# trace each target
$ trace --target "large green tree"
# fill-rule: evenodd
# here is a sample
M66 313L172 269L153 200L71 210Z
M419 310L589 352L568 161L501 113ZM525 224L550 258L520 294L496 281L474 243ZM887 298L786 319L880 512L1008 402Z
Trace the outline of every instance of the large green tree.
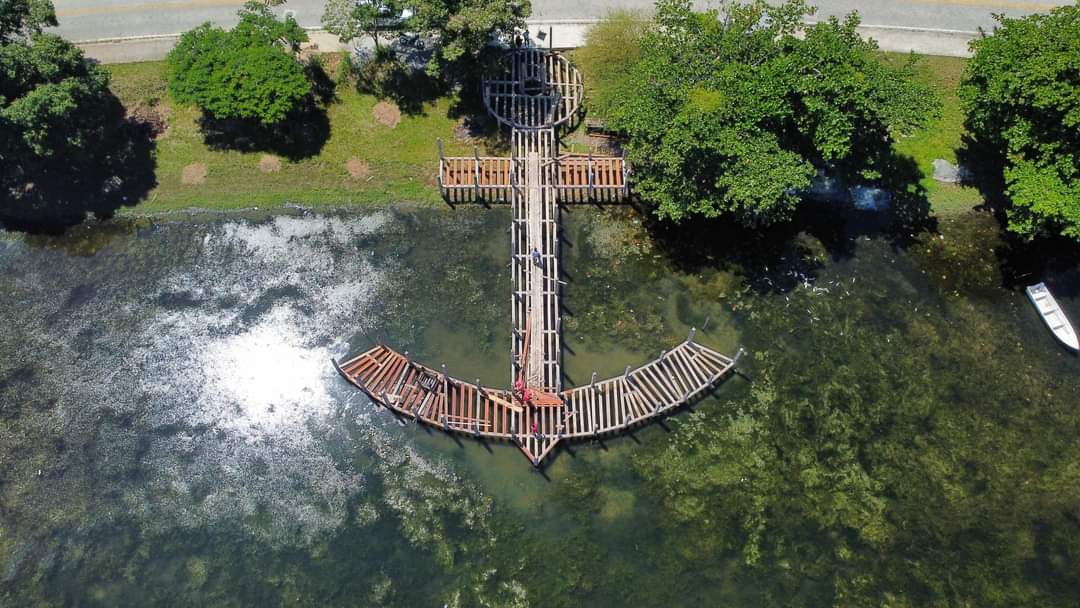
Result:
M52 3L48 0L0 0L0 44L5 44L19 38L26 38L35 33L41 33L43 28L58 25Z
M327 0L321 22L326 29L344 41L348 41L364 36L371 38L377 49L381 47L381 38L384 33L398 25L398 19L403 13L405 6L404 0Z
M108 71L85 58L81 50L60 37L41 30L57 23L51 2L40 0L0 0L0 215L9 220L38 222L80 217L87 210L105 211L141 195L152 178L147 178L146 168L153 164L150 140L125 120L123 107L110 91Z
M236 27L228 31L207 23L185 33L168 57L170 92L178 102L195 104L213 119L250 119L269 125L282 122L311 92L312 86L296 56L300 44L308 39L306 33L293 18L277 19L266 5L258 2L248 2L239 13L240 20Z
M968 128L978 141L1002 160L1005 192L1011 203L1008 209L1008 229L1030 239L1041 232L1060 233L1080 242L1080 5L1057 8L1048 14L1015 19L997 15L998 25L994 32L973 42L974 57L967 65L960 92L967 114Z
M805 26L803 16L812 12L802 0L792 0L773 7L761 0L746 4L728 3L719 11L693 12L689 0L659 0L653 23L642 39L642 55L611 103L610 124L629 135L628 151L635 168L635 189L662 219L680 220L693 216L731 215L750 225L766 224L789 217L817 170L855 179L878 179L894 138L924 125L940 108L930 90L915 79L912 60L898 68L880 61L875 43L857 34L858 14Z
M501 37L508 37L525 27L525 20L531 13L531 3L527 0L408 0L408 5L416 12L409 24L411 28L435 41L434 54L428 65L428 72L434 76L444 75L449 71L460 71L473 66L491 42Z
M495 40L508 37L525 26L525 18L531 14L531 3L527 0L329 0L322 19L324 27L344 40L350 40L365 35L373 37L378 47L378 35L406 9L412 14L396 26L417 33L433 45L433 54L427 66L428 74L438 77L451 77L466 73L476 65L483 51Z

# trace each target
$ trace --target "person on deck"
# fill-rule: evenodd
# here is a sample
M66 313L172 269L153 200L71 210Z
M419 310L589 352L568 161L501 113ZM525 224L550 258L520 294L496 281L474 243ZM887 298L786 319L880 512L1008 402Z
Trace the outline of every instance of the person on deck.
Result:
M531 253L533 264L538 267L542 267L542 261L541 254L538 249L534 247Z

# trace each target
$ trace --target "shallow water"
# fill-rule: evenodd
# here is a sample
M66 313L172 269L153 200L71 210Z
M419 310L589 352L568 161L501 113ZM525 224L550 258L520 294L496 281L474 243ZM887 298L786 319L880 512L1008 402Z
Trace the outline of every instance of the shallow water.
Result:
M731 530L682 521L676 496L714 499L715 488L684 487L673 492L645 459L685 458L683 424L696 417L722 427L741 403L751 402L770 358L786 352L784 362L825 360L816 349L844 349L849 336L880 341L876 356L890 357L891 343L927 325L951 345L963 343L1026 366L1028 375L1056 379L1042 399L1061 407L1079 402L1078 360L1056 347L1020 293L1002 288L991 256L949 250L931 236L903 252L876 238L858 238L851 255L832 256L806 235L761 275L741 268L676 270L671 257L651 242L632 213L577 210L566 217L566 373L568 385L586 383L594 370L603 378L648 359L698 327L698 340L727 353L746 346L748 378L733 378L690 411L622 438L570 446L539 473L509 445L483 444L398 422L341 381L329 363L383 340L457 376L505 386L509 376L508 209L461 209L455 211L386 209L361 213L240 218L194 222L121 222L77 228L65 237L31 237L7 232L0 241L0 593L5 605L315 605L426 606L687 605L833 603L838 595L828 576L787 571L780 562L746 572L742 554L708 535L731 537ZM955 383L956 406L973 408L979 374L1001 371L975 357L938 379L897 377L895 391L922 382ZM1073 319L1080 319L1076 269L1052 276ZM807 376L804 396L784 388L779 400L816 395L827 378ZM851 368L869 369L871 362L863 345L851 345ZM1057 425L1064 442L1075 428Z

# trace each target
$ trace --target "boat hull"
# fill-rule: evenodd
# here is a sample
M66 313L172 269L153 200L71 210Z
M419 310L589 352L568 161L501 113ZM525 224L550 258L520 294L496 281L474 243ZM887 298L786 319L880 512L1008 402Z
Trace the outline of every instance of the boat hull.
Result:
M1029 299L1033 304L1047 326L1058 340L1068 348L1075 352L1080 352L1080 344L1075 329L1065 314L1063 310L1044 283L1037 284L1028 286L1025 290Z

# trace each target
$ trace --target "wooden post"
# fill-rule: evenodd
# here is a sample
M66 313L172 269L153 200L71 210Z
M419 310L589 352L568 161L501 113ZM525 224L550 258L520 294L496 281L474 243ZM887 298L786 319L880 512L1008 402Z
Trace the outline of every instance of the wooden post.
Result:
M594 168L591 150L588 155L587 164L588 194L589 200L591 201L595 200L594 187Z
M437 184L440 190L440 194L443 196L447 196L447 192L444 186L443 175L443 171L445 164L445 159L443 155L443 150L441 138L437 138L437 143L439 151L439 164L437 176Z
M474 144L474 170L473 174L474 182L474 194L477 199L480 199L479 191L480 159L478 153L478 149Z
M442 372L443 390L443 397L445 401L446 408L448 411L450 407L449 400L449 387L447 371L446 365L444 362L441 367Z
M629 183L628 178L629 172L629 168L625 151L624 150L622 160L623 194L624 199L629 197Z

